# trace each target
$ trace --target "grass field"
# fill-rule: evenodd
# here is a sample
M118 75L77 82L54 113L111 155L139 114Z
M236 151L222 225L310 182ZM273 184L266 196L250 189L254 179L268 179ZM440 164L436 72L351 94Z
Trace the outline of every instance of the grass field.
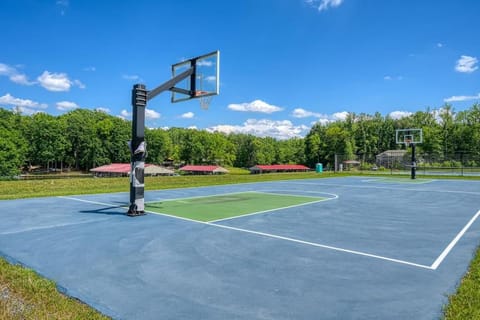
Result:
M99 313L95 310L77 300L68 297L58 292L55 283L41 277L31 270L9 264L2 258L0 258L0 319L4 320L29 319L86 319L97 320L109 318Z
M129 192L129 178L123 177L121 178L73 178L46 180L0 181L0 200L37 197L68 195L91 194L121 192ZM282 173L258 175L243 174L235 175L208 175L186 176L171 176L145 177L146 190L153 190L192 187L211 185L219 185L241 183L295 179L316 178L320 176L314 172L307 172L305 173ZM331 177L335 174L326 174L321 177Z
M53 282L42 278L32 271L16 265L12 265L0 258L0 319L108 319L89 307L74 299L68 298L58 292ZM9 199L35 197L116 192L125 192L129 190L128 178L80 179L18 181L0 181L0 199ZM147 190L179 188L251 182L329 177L334 174L321 174L311 173L299 173L252 175L196 176L168 177L150 177L146 179ZM468 272L462 281L456 294L449 297L450 304L445 307L445 319L480 319L480 249L471 264ZM440 177L427 176L428 179ZM480 180L480 177L468 179Z

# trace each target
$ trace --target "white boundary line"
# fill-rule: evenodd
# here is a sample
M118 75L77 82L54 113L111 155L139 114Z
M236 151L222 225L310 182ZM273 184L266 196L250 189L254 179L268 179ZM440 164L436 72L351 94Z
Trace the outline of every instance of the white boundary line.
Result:
M380 178L381 177L377 178L361 180L363 182L371 183L372 182L382 182L396 184L394 183L403 184L418 185L431 183L438 180L432 179L422 179L422 178L414 180L414 183L411 179L407 178L390 178L384 177Z
M292 182L288 184L315 186L339 187L352 188L358 188L367 189L365 188L378 189L395 190L408 191L429 192L446 193L465 194L480 195L480 192L468 191L444 190L432 190L413 188L407 188L379 186L373 186L365 184L357 185L340 184L328 183L316 183L296 182Z
M295 190L289 189L291 190L271 189L267 189L268 192L260 191L257 192L265 193L269 193L277 195L284 195L284 194L279 192L285 192L308 193L321 194L330 196L333 198L328 198L328 200L331 200L339 198L337 194L319 191L311 191L299 190ZM304 197L308 197L310 196L299 195L297 196ZM291 194L285 194L288 195L296 196L297 195ZM316 197L311 196L314 198Z
M320 197L316 196L305 195L295 194L290 194L291 190L290 191L280 190L268 190L266 191L260 190L256 191L251 191L255 193L259 193L268 195L281 196L299 197L308 198L317 199ZM283 192L284 193L279 193L279 192Z
M258 235L271 238L283 240L291 242L303 244L321 248L326 249L362 256L393 262L426 269L432 270L432 267L420 264L418 264L402 260L390 258L382 256L366 253L359 251L352 250L331 246L321 244L312 242L305 241L293 238L285 237L267 233L260 232L244 229L223 225L219 225L211 223L205 223L207 224L218 227L238 231Z
M100 202L88 200L77 198L65 196L57 196L57 198L61 198L71 200L88 203L93 204L95 204L110 207L124 208L128 208L128 206L127 205L123 206L121 205L117 205Z
M402 260L390 258L382 256L366 253L359 251L352 250L310 242L292 238L286 237L255 231L244 229L208 222L204 222L181 217L174 216L162 213L146 211L145 212L168 217L175 219L187 221L219 228L237 231L281 240L308 245L325 249L337 251L367 257L416 267L431 270L435 270L430 266L422 265ZM105 206L115 206L111 204L69 197L65 197L59 196L59 198L69 199L69 200L95 204Z
M432 270L436 270L450 252L465 233L480 215L480 210L479 210L456 236L444 250L431 266Z
M100 219L88 220L72 223L61 223L53 225L49 225L36 227L21 229L14 231L1 232L0 235L9 235L27 232L33 231L50 229L63 227L80 225L83 224L93 223L105 221L109 220L111 218L106 218L104 219Z

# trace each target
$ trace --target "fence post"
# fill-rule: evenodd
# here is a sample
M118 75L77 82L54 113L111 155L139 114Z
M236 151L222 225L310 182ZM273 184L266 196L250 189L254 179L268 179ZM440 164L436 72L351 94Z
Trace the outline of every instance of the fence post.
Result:
M338 161L338 157L336 153L335 152L334 159L334 173L338 172L337 171Z

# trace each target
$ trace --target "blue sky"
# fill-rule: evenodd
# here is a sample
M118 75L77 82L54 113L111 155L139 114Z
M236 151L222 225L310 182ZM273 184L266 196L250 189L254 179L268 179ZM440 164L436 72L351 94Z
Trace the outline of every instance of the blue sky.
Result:
M171 104L169 91L148 102L147 127L179 127L249 133L280 138L304 136L314 123L341 120L347 112L403 116L416 111L440 108L448 102L458 111L468 108L480 100L480 48L478 18L480 11L480 0L437 1L423 0L257 0L232 1L210 0L121 1L57 0L2 0L0 4L0 26L3 31L0 52L0 107L11 109L17 106L23 113L44 112L55 115L77 108L100 109L113 115L129 119L131 112L131 88L136 83L144 83L150 90L171 78L171 64L216 50L221 50L220 95L213 98L209 111L202 111L197 100Z

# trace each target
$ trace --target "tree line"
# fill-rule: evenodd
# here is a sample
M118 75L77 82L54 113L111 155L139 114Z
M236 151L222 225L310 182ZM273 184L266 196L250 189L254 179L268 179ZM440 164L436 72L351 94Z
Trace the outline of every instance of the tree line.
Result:
M148 153L146 163L163 164L167 158L178 164L214 164L247 168L259 164L285 164L292 163L305 164L313 168L317 161L327 166L333 164L335 154L342 154L347 157L374 155L388 150L401 148L395 142L395 130L405 128L422 128L424 142L418 146L419 152L433 155L450 154L461 152L480 156L480 104L475 104L466 111L455 112L449 104L438 110L419 111L409 116L398 119L376 113L374 115L350 113L344 121L340 121L315 124L305 138L293 138L286 140L279 140L269 137L259 137L248 134L210 132L202 130L180 128L160 129L146 129L145 135ZM130 161L130 152L126 143L131 137L131 122L102 112L85 109L77 109L58 116L41 113L26 115L0 108L0 176L8 176L17 175L24 167L39 166L46 168L69 168L79 170L86 170L109 163Z
M367 161L367 157L371 159L376 155L387 150L401 149L402 145L397 145L395 139L395 129L420 128L423 132L423 143L417 146L417 152L423 156L433 159L438 158L453 158L457 155L468 155L470 159L480 159L480 104L475 104L467 110L457 112L448 104L437 110L419 111L408 116L397 119L377 113L373 115L350 113L344 121L333 122L327 125L315 124L305 138L305 147L307 163L311 165L316 162L321 162L332 165L335 160L335 154L342 154L344 159L351 159L356 158L362 161ZM480 166L480 162L471 164L471 166Z

